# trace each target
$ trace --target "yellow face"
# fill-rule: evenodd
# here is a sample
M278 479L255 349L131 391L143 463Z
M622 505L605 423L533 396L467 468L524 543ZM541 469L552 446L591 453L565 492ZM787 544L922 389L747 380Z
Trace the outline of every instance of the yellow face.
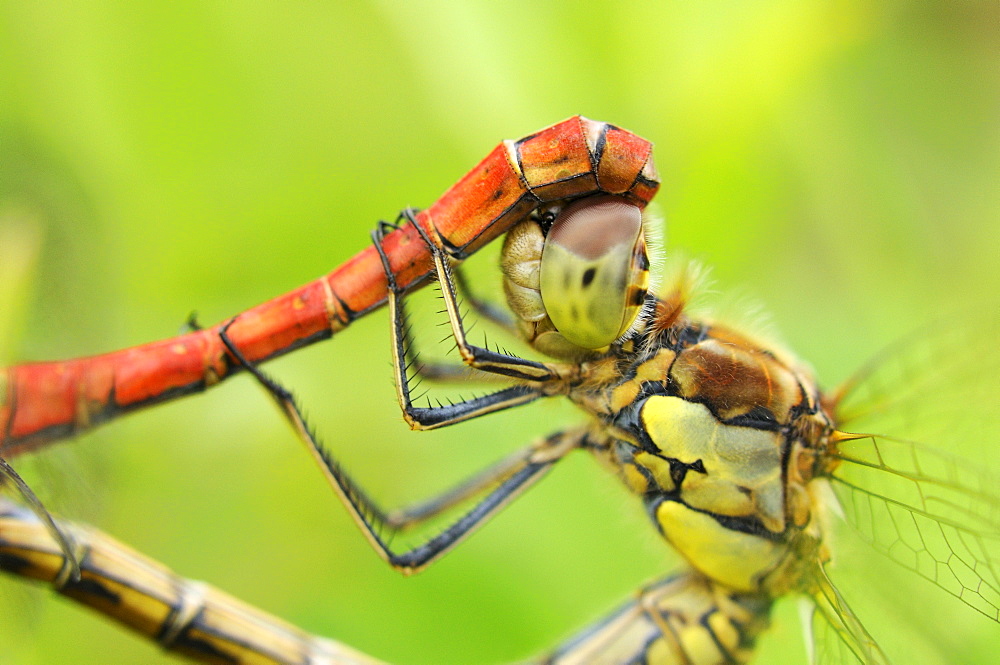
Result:
M640 211L636 206L614 197L601 197L577 202L564 209L554 222L547 236L540 267L540 282L542 299L548 314L556 328L567 340L585 349L600 349L609 345L628 331L640 311L648 286L648 267Z
M629 333L642 310L649 285L649 266L641 210L618 196L597 196L579 200L562 209L548 228L534 220L526 220L508 233L501 259L509 305L522 321L528 340L542 352L558 357L567 357L602 350Z

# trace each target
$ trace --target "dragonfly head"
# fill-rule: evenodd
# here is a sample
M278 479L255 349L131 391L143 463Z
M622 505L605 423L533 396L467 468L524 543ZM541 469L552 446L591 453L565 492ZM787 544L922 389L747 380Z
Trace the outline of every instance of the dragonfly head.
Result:
M508 304L521 320L529 341L540 351L556 357L578 357L606 350L610 345L628 338L639 326L646 305L650 279L646 226L640 208L622 197L608 195L589 197L546 211L539 216L526 219L508 232L501 259Z

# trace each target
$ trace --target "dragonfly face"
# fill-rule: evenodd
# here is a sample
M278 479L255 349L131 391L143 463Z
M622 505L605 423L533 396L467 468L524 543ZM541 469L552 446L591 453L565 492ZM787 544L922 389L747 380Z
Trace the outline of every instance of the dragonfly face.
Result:
M569 342L588 349L603 349L627 332L638 315L648 290L649 264L644 238L641 212L636 206L616 197L592 197L569 205L556 218L548 232L539 268L540 291L545 308L556 327Z
M618 196L591 196L528 218L512 229L505 241L501 261L508 303L521 322L522 333L539 351L558 358L575 358L596 351L606 351L611 344L629 335L639 318L649 287L649 261L642 212L636 205Z
M738 590L757 591L785 558L791 529L802 530L810 520L806 486L814 474L789 473L786 463L804 458L791 450L816 448L832 427L819 405L819 393L810 376L776 354L725 328L694 325L671 318L673 310L660 302L656 308L667 315L639 317L649 284L649 265L639 209L617 197L592 197L574 202L558 212L550 226L531 218L512 230L504 247L503 262L509 304L522 319L535 325L530 338L538 349L572 357L579 349L607 351L606 358L584 363L581 374L592 379L587 388L572 391L570 396L625 437L607 446L612 463L632 490L645 497L655 522L668 540L700 570ZM634 326L643 332L627 349L620 337Z

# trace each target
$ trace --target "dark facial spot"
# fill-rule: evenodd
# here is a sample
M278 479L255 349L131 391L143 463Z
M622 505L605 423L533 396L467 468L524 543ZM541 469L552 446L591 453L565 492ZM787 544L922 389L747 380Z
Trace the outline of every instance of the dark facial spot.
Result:
M584 272L582 283L583 287L588 287L593 281L596 274L596 268L589 268Z
M590 319L595 320L600 319L600 314L602 302L594 300L588 308L588 315Z
M580 318L579 312L577 307L575 304L571 309L571 318L575 320L579 320Z

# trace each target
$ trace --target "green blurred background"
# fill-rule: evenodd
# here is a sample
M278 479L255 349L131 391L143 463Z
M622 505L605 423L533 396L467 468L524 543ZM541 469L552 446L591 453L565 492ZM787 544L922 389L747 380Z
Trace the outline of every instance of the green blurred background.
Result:
M459 3L4 2L0 9L0 359L6 362L92 354L175 334L192 309L209 324L325 273L366 244L375 221L430 202L504 138L516 138L576 113L616 123L655 142L668 245L713 266L714 289L762 304L791 347L813 364L825 386L834 385L886 343L948 312L996 305L1000 276L999 8L996 2ZM404 579L373 555L266 397L243 376L210 393L138 414L20 462L41 494L64 514L89 521L188 576L204 580L306 628L397 663L497 663L539 653L614 606L644 582L677 566L633 499L588 458L573 458L452 555L416 578ZM541 404L437 433L411 434L402 422L391 386L386 315L380 312L333 340L272 363L268 368L300 396L319 432L371 492L390 506L421 497L577 416L566 404ZM997 627L943 594L861 552L853 568L880 570L845 592L900 662L982 662L997 646ZM159 650L47 592L5 578L0 581L0 663L175 663ZM794 603L776 609L774 630L761 642L762 662L806 662ZM494 273L488 257L477 268L486 281Z

